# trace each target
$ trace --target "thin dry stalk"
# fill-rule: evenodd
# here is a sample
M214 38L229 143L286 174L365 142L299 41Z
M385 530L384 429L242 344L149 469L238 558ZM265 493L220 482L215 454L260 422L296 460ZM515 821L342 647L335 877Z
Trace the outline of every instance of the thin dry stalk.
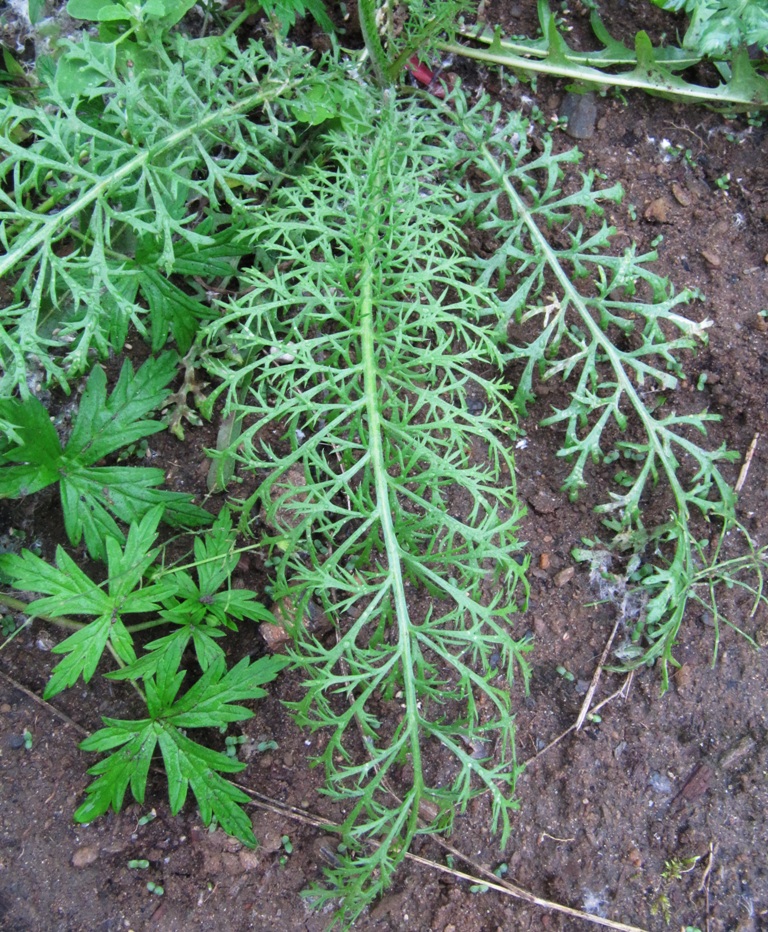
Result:
M593 713L596 713L606 705L618 697L627 698L633 677L633 672L629 672L621 687L603 700L594 707ZM523 763L526 770L536 761L562 741L567 735L576 730L576 722L554 739L540 751Z
M11 686L22 693L34 702L50 712L66 724L74 728L84 736L88 736L89 732L63 712L41 697L21 684L2 670L0 670L0 676Z
M738 494L745 483L760 435L759 433L756 433L753 438L747 451L744 462L741 469L736 483L733 490Z
M577 720L575 726L576 731L580 730L589 712L590 705L599 682L606 661L620 624L622 618L620 615L616 620L614 627L608 640L604 648L601 658L595 671Z
M643 928L618 922L598 916L539 897L519 886L496 876L493 872L442 839L435 836L431 839L452 855L470 865L477 874L470 874L433 860L411 853L406 854L407 859L436 871L445 873L473 884L480 884L491 889L541 908L558 912L597 925L623 932L645 932ZM242 784L235 784L252 797L252 804L256 807L282 815L313 827L340 834L342 827L301 809L288 806L261 794Z

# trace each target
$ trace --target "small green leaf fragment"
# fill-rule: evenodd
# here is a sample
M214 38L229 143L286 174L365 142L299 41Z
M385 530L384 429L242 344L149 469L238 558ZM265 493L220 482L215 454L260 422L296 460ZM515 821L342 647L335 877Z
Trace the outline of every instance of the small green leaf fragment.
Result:
M69 0L66 7L68 15L75 19L79 19L88 20L96 22L100 11L105 5L104 0Z

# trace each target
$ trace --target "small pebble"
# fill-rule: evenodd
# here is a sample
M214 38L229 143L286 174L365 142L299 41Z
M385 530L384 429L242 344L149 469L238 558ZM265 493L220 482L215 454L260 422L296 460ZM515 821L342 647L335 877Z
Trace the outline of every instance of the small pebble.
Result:
M554 585L559 588L569 584L575 573L575 567L566 567L566 568L557 573L554 578Z
M637 847L632 847L628 853L628 859L630 863L633 867L637 868L641 867L643 862L641 853Z
M248 849L242 849L237 855L242 871L247 872L255 870L259 867L261 860L260 854L256 851Z
M650 202L647 206L644 212L644 218L648 221L661 224L667 224L671 222L670 213L672 206L669 200L664 197L659 197Z
M689 664L683 664L677 671L674 676L674 680L678 691L687 689L691 686L693 679L693 675L691 667Z
M7 703L3 703L0 707L0 714L5 714L9 713L12 709L11 705Z
M76 868L83 868L95 862L99 856L99 849L97 846L89 845L77 849L74 853L71 859L72 866Z
M561 502L558 497L540 488L536 493L528 502L537 514L546 515L554 513L558 508Z
M655 792L666 795L670 795L672 793L673 787L671 780L664 774L653 771L649 777L648 784Z
M673 182L671 189L674 197L681 206L686 207L690 206L692 200L690 192L684 186L677 182Z
M291 637L282 625L265 622L259 625L259 632L266 642L266 646L269 651L274 652L280 651L292 640Z
M539 561L540 568L544 570L548 569L550 566L550 554L545 552L540 554Z
M23 735L14 735L16 734L10 736L8 740L9 746L13 749L19 749L23 748L25 744L25 740Z
M597 107L595 95L592 91L585 94L570 92L565 95L560 111L560 116L567 118L568 122L565 132L574 139L588 139L594 135L597 116Z
M701 255L710 266L714 268L720 268L722 261L718 252L713 249L708 248L701 250Z
M476 416L482 413L485 407L485 404L483 400L479 398L467 398L467 410L470 415Z

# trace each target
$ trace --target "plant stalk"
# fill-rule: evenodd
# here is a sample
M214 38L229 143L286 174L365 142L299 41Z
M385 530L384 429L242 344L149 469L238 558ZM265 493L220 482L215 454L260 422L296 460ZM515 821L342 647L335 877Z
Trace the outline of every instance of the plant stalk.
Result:
M56 626L75 631L79 630L85 625L64 616L51 616L37 614L29 616L30 620L35 619L54 624ZM4 605L14 611L28 614L30 603L25 602L4 593L0 593L0 605Z
M380 38L376 22L376 7L375 0L358 0L358 13L362 33L377 83L382 88L392 86L393 82L390 72L389 61Z

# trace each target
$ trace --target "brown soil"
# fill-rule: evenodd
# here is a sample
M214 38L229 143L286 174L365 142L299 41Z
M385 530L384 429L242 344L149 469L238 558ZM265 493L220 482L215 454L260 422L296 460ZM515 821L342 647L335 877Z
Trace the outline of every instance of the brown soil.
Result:
M519 758L530 763L518 785L520 808L509 846L500 851L482 800L458 819L451 845L491 870L506 862L506 878L537 896L644 929L755 930L768 927L768 783L768 728L764 696L765 656L727 628L714 665L711 620L701 609L689 612L676 655L682 665L663 696L657 670L603 675L593 703L614 696L600 711L601 721L569 733L616 617L614 605L590 606L597 594L570 551L583 538L600 532L592 508L603 499L604 475L574 505L558 492L567 471L555 454L561 439L556 430L536 428L563 389L551 386L526 423L528 446L516 453L519 489L530 508L521 534L531 554L531 600L515 634L534 633L533 678L528 696L516 684ZM254 742L275 741L277 749L251 755L239 782L257 795L252 817L261 848L249 853L219 831L207 834L190 806L172 819L159 781L147 791L158 818L140 826L147 807L132 806L86 827L71 822L94 760L76 748L81 736L126 699L106 683L71 689L51 706L38 701L52 664L47 629L36 623L0 653L0 927L11 932L99 930L322 930L329 917L311 912L300 892L322 875L325 851L334 839L284 806L333 822L340 814L319 791L323 775L308 765L324 738L299 731L280 703L301 694L298 677L285 674L242 729ZM644 253L661 233L658 268L680 287L697 287L707 298L690 313L714 319L709 345L687 364L688 379L670 405L687 408L702 372L708 375L702 399L723 419L711 429L711 442L745 453L756 432L765 432L768 336L757 312L768 307L768 129L635 94L627 102L599 97L595 135L581 142L583 163L625 186L625 202L610 209L609 220ZM432 868L408 862L388 895L356 924L358 929L475 932L587 929L589 923L491 890L484 892ZM537 88L506 84L477 66L455 65L469 82L487 87L507 108L539 106L546 119L558 113L565 90L558 82L539 80ZM203 448L212 438L191 430L185 447L170 437L152 443L181 488L204 490ZM55 497L42 494L30 502L3 505L0 521L23 528L49 552L61 532ZM768 461L760 441L739 504L739 517L759 544L768 543L765 522ZM607 25L623 37L670 22L638 2L602 4ZM764 605L750 618L750 603L725 592L723 609L761 643L768 641L768 615ZM530 33L536 26L523 4L487 3L487 16L511 33ZM432 841L421 840L416 853L445 864L447 854ZM673 858L686 862L679 877L664 879ZM147 880L163 885L162 898L147 891ZM148 859L147 870L130 869L130 859ZM663 139L692 157L672 157ZM24 729L34 738L30 751L23 744ZM715 181L730 172L727 192ZM724 470L735 483L739 463ZM669 925L659 907L668 896ZM576 42L584 26L574 15ZM287 854L281 837L289 836L293 853ZM558 146L573 144L559 133Z

